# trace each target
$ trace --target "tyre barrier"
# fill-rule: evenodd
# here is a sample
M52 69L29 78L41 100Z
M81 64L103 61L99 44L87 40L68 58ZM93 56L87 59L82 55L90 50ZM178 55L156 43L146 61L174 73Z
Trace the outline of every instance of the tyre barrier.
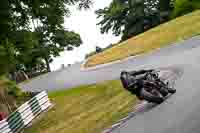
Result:
M12 113L6 118L1 121L0 122L0 133L17 133L19 132L27 126L36 118L43 112L48 109L51 105L50 101L46 92L44 91L36 95L28 101L26 102L22 105L14 112Z

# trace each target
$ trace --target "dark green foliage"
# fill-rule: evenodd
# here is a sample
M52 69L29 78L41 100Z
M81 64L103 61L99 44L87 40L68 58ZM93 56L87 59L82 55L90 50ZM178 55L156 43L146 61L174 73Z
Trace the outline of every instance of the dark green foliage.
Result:
M10 81L8 84L8 94L14 96L15 98L19 97L23 94L20 88L18 87L17 86L15 82Z
M96 10L97 18L101 18L101 20L97 25L101 25L101 33L106 33L110 30L112 31L114 35L118 36L118 35L122 34L122 40L125 40L131 37L139 34L153 27L158 25L171 19L170 15L171 16L175 17L180 16L193 11L196 9L200 9L200 1L198 0L113 0L109 6L103 9Z
M105 7L104 9L100 9L96 11L97 17L98 18L104 18L97 24L100 25L101 25L101 31L102 33L106 33L110 30L112 30L114 35L119 35L123 29L123 25L124 26L126 22L125 18L126 20L127 13L129 9L129 7L127 3L119 1L120 0L113 0L109 7Z
M7 111L12 112L16 109L16 108L28 100L35 95L32 95L35 93L28 93L22 92L22 91L17 85L15 82L9 80L4 76L0 76L0 96L1 104L4 104L7 109L5 110L3 108L3 111L9 110ZM2 108L0 107L1 112L2 110L1 111Z
M167 20L169 15L169 14L173 8L173 1L171 0L113 0L109 6L103 9L96 10L97 18L101 18L101 21L97 24L101 26L101 31L102 33L106 33L110 30L112 30L113 34L117 36L121 34L122 32L122 40L124 40L138 34L143 32Z
M14 67L16 63L16 47L6 39L7 40L1 41L0 42L0 69L1 67L0 71L0 75L4 74L4 73L9 71L10 69L14 68Z
M0 81L1 85L0 88L2 89L6 89L8 94L16 98L21 96L23 93L19 87L17 86L16 82L8 80L5 76L0 76Z
M176 17L181 16L185 14L193 11L197 9L200 9L200 1L198 0L176 0L175 5L175 9L174 9L172 17Z
M91 4L92 4L90 0L26 0L1 0L0 9L0 59L0 65L1 69L0 74L7 72L12 72L20 70L29 71L41 71L41 67L45 68L50 72L49 64L52 60L52 56L59 56L59 53L64 50L71 50L75 47L79 47L82 42L80 36L76 32L66 30L63 26L64 22L64 17L70 15L70 11L66 5L77 5L79 9L88 9ZM45 62L47 64L43 67Z

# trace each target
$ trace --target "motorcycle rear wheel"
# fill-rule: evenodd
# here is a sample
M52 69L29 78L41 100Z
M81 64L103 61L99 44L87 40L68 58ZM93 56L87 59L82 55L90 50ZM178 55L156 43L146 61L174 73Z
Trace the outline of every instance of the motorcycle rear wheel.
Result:
M141 95L140 95L142 99L146 100L146 101L158 104L160 104L164 101L164 97L163 99L162 94L159 94L161 93L157 91L157 93L156 91L157 95L153 94L152 93L147 91L144 89L141 90Z
M164 97L168 95L169 93L167 89L168 88L163 88L165 87L162 88L159 90L162 95L163 97L164 95Z

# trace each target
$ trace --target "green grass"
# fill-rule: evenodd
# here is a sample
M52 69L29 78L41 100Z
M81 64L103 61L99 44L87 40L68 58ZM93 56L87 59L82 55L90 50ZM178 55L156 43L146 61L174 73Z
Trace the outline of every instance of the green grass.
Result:
M106 128L110 126L110 125L126 115L130 112L137 101L136 97L130 94L122 88L120 81L117 80L113 81L107 81L102 83L79 87L68 90L63 90L49 93L50 100L56 105L50 110L36 122L34 123L32 127L25 130L25 133L98 133L102 132Z
M120 44L113 47L104 51L104 52L94 55L88 58L88 62L85 65L85 67L89 67L110 62L121 59L131 56L145 53L153 50L158 48L166 46L174 42L189 38L200 33L200 10L196 11L168 22L158 26L139 35L135 37L133 37L125 41Z

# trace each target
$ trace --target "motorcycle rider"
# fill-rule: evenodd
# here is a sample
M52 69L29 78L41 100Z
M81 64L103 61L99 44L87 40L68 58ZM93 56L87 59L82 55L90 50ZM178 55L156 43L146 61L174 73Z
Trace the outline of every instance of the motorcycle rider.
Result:
M155 70L151 69L149 70L131 71L130 72L124 71L121 72L120 77L123 87L133 94L135 94L138 98L142 100L144 96L147 99L145 100L151 101L152 99L152 98L159 100L157 102L159 103L163 102L165 96L169 93L175 93L176 91L175 89L171 88L163 88L158 85L160 84L155 84L160 82L163 83L159 78L155 76L155 78L156 79L152 80L147 79L147 74L150 73L151 73ZM155 96L147 91L145 87L146 86L150 86L156 89L160 92L162 92L163 97L161 97L158 99L158 97L155 98ZM158 82L153 82L156 81Z

